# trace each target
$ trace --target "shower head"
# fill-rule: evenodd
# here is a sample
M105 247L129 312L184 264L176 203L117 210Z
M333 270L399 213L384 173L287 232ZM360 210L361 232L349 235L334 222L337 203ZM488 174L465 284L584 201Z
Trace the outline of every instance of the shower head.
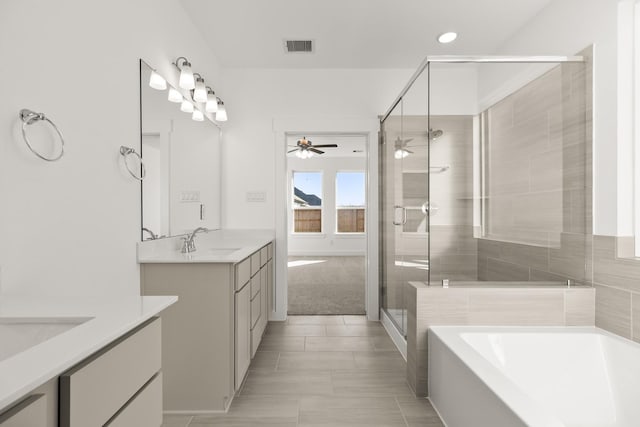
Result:
M444 132L441 130L436 130L430 129L429 132L429 137L431 140L435 140L443 135Z

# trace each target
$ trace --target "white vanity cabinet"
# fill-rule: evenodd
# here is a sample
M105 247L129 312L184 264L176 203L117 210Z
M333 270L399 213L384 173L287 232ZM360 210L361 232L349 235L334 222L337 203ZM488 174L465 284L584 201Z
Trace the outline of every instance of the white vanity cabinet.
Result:
M156 427L162 423L162 379L161 372L161 323L158 317L146 322L59 376L59 407L60 427L72 427L134 425L142 427ZM127 420L135 420L135 424L131 424Z
M0 414L0 427L49 427L55 425L50 423L47 412L47 394L32 394L21 401L12 407Z
M271 278L263 279L268 273L268 265L262 262L262 248L270 247L264 253L273 253L273 243L268 243L238 261L172 262L141 262L141 295L177 295L180 300L162 313L163 324L162 341L164 396L164 412L211 412L227 410L236 391L240 388L267 324L269 285Z

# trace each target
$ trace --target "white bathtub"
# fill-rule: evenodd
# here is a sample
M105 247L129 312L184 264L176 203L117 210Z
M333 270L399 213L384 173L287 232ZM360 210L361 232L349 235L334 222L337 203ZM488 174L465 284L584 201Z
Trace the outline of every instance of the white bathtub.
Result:
M515 427L519 426L546 427L640 427L640 345L593 327L431 327L428 338L429 352L429 398L448 427Z

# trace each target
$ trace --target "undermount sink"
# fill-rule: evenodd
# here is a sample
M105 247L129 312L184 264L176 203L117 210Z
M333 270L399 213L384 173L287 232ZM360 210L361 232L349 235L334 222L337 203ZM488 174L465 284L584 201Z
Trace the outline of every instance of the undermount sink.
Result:
M32 347L50 339L86 322L92 318L0 318L0 355L0 361L7 359Z
M198 250L195 252L191 255L202 256L223 256L228 255L241 249L239 248L210 248L206 249Z

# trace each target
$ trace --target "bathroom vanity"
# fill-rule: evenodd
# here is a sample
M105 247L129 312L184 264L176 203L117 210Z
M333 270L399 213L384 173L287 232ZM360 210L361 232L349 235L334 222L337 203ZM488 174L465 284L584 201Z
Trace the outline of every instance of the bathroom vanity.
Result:
M0 335L3 344L0 353L0 427L83 427L95 425L156 427L162 423L161 321L156 315L176 301L176 297L62 298L4 297L0 298Z
M227 410L236 392L240 387L265 331L273 299L273 267L274 245L272 232L259 232L219 230L196 235L196 252L185 254L180 252L180 238L141 242L138 248L138 260L141 265L141 294L146 295L178 295L180 301L162 314L163 326L162 347L164 383L164 412L217 412Z

